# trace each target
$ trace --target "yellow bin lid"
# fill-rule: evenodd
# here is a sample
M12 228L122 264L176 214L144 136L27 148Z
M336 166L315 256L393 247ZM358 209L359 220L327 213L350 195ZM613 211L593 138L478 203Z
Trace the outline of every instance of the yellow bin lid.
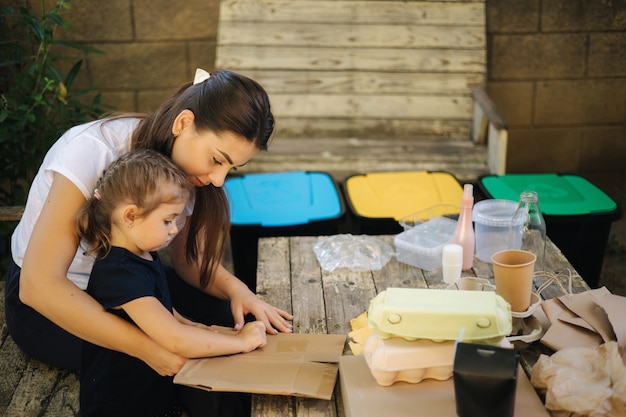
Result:
M441 204L459 206L464 189L454 176L445 172L409 171L407 172L388 172L370 173L352 176L346 179L346 193L351 207L357 216L369 218L392 218L398 221L403 218L414 213Z

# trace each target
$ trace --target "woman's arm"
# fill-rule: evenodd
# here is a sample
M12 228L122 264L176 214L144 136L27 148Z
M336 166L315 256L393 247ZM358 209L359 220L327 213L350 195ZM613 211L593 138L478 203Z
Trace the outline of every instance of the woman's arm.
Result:
M128 354L141 359L161 375L174 375L184 365L185 359L170 352L156 343L135 326L105 311L99 303L69 280L66 275L78 247L79 239L75 229L75 216L86 199L74 184L62 175L55 173L50 191L33 231L25 255L22 267L20 283L20 299L56 324L80 338L101 346Z
M265 302L258 297L241 281L220 264L215 271L207 287L202 289L206 293L225 300L230 300L236 330L241 329L244 323L244 316L249 313L253 314L257 320L261 321L265 324L267 333L274 334L278 331L285 332L292 332L292 325L287 321L293 319L292 315ZM185 281L196 288L200 288L199 261L192 264L186 262L185 253L185 245L188 228L186 225L173 240L169 246L173 265L177 274Z
M260 322L247 323L239 333L231 335L223 334L206 328L196 327L195 323L183 324L163 306L159 300L154 297L142 297L131 301L120 306L145 333L167 349L175 353L189 358L210 357L251 351L266 344L265 325Z

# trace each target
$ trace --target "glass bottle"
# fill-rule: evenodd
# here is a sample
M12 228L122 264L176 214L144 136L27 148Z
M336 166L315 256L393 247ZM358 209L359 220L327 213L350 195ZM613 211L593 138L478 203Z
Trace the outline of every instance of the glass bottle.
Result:
M513 216L509 232L509 241L512 248L526 250L534 253L537 257L535 265L535 271L545 271L546 231L546 224L539 207L538 194L534 191L523 191L520 195L519 204Z

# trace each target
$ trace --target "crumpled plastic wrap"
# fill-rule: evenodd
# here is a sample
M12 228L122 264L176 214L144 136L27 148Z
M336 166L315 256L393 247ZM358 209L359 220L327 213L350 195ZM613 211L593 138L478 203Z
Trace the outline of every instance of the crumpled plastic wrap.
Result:
M545 392L545 407L552 412L552 417L577 417L581 416L598 417L611 417L626 416L626 370L617 342L607 342L596 348L569 348L558 351L551 356L541 355L532 370L531 382L536 388Z
M343 267L348 268L353 271L359 271L380 270L395 254L393 248L387 243L374 237L365 235L339 234L330 236L322 237L313 245L313 249L322 268L327 271L331 272Z

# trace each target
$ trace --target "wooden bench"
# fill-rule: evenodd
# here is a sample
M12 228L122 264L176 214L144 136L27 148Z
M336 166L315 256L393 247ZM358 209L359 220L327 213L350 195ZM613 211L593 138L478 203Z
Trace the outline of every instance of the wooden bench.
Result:
M506 122L483 90L476 90L472 93L475 100L474 118L472 125L472 140L461 141L455 140L421 140L389 139L383 140L368 138L276 138L270 145L269 150L258 155L246 165L238 169L238 173L269 172L276 172L298 170L330 172L339 181L352 174L379 171L409 171L413 170L446 171L454 175L459 181L475 183L482 174L504 174L506 170L506 153L508 134Z
M345 176L351 173L398 170L446 170L464 181L473 180L486 173L503 174L506 169L507 124L483 90L486 80L486 16L484 0L452 0L444 2L417 1L307 0L253 0L247 1L221 0L216 55L216 67L231 69L254 78L267 89L277 121L275 139L268 152L257 157L241 171L248 172L299 170L323 170Z
M0 206L0 221L19 221L24 211L24 206Z
M66 417L73 417L78 415L79 409L79 381L76 373L52 367L31 358L20 350L8 333L6 322L4 304L4 296L5 284L3 280L0 284L0 409L0 415L8 417L39 417L43 416Z

